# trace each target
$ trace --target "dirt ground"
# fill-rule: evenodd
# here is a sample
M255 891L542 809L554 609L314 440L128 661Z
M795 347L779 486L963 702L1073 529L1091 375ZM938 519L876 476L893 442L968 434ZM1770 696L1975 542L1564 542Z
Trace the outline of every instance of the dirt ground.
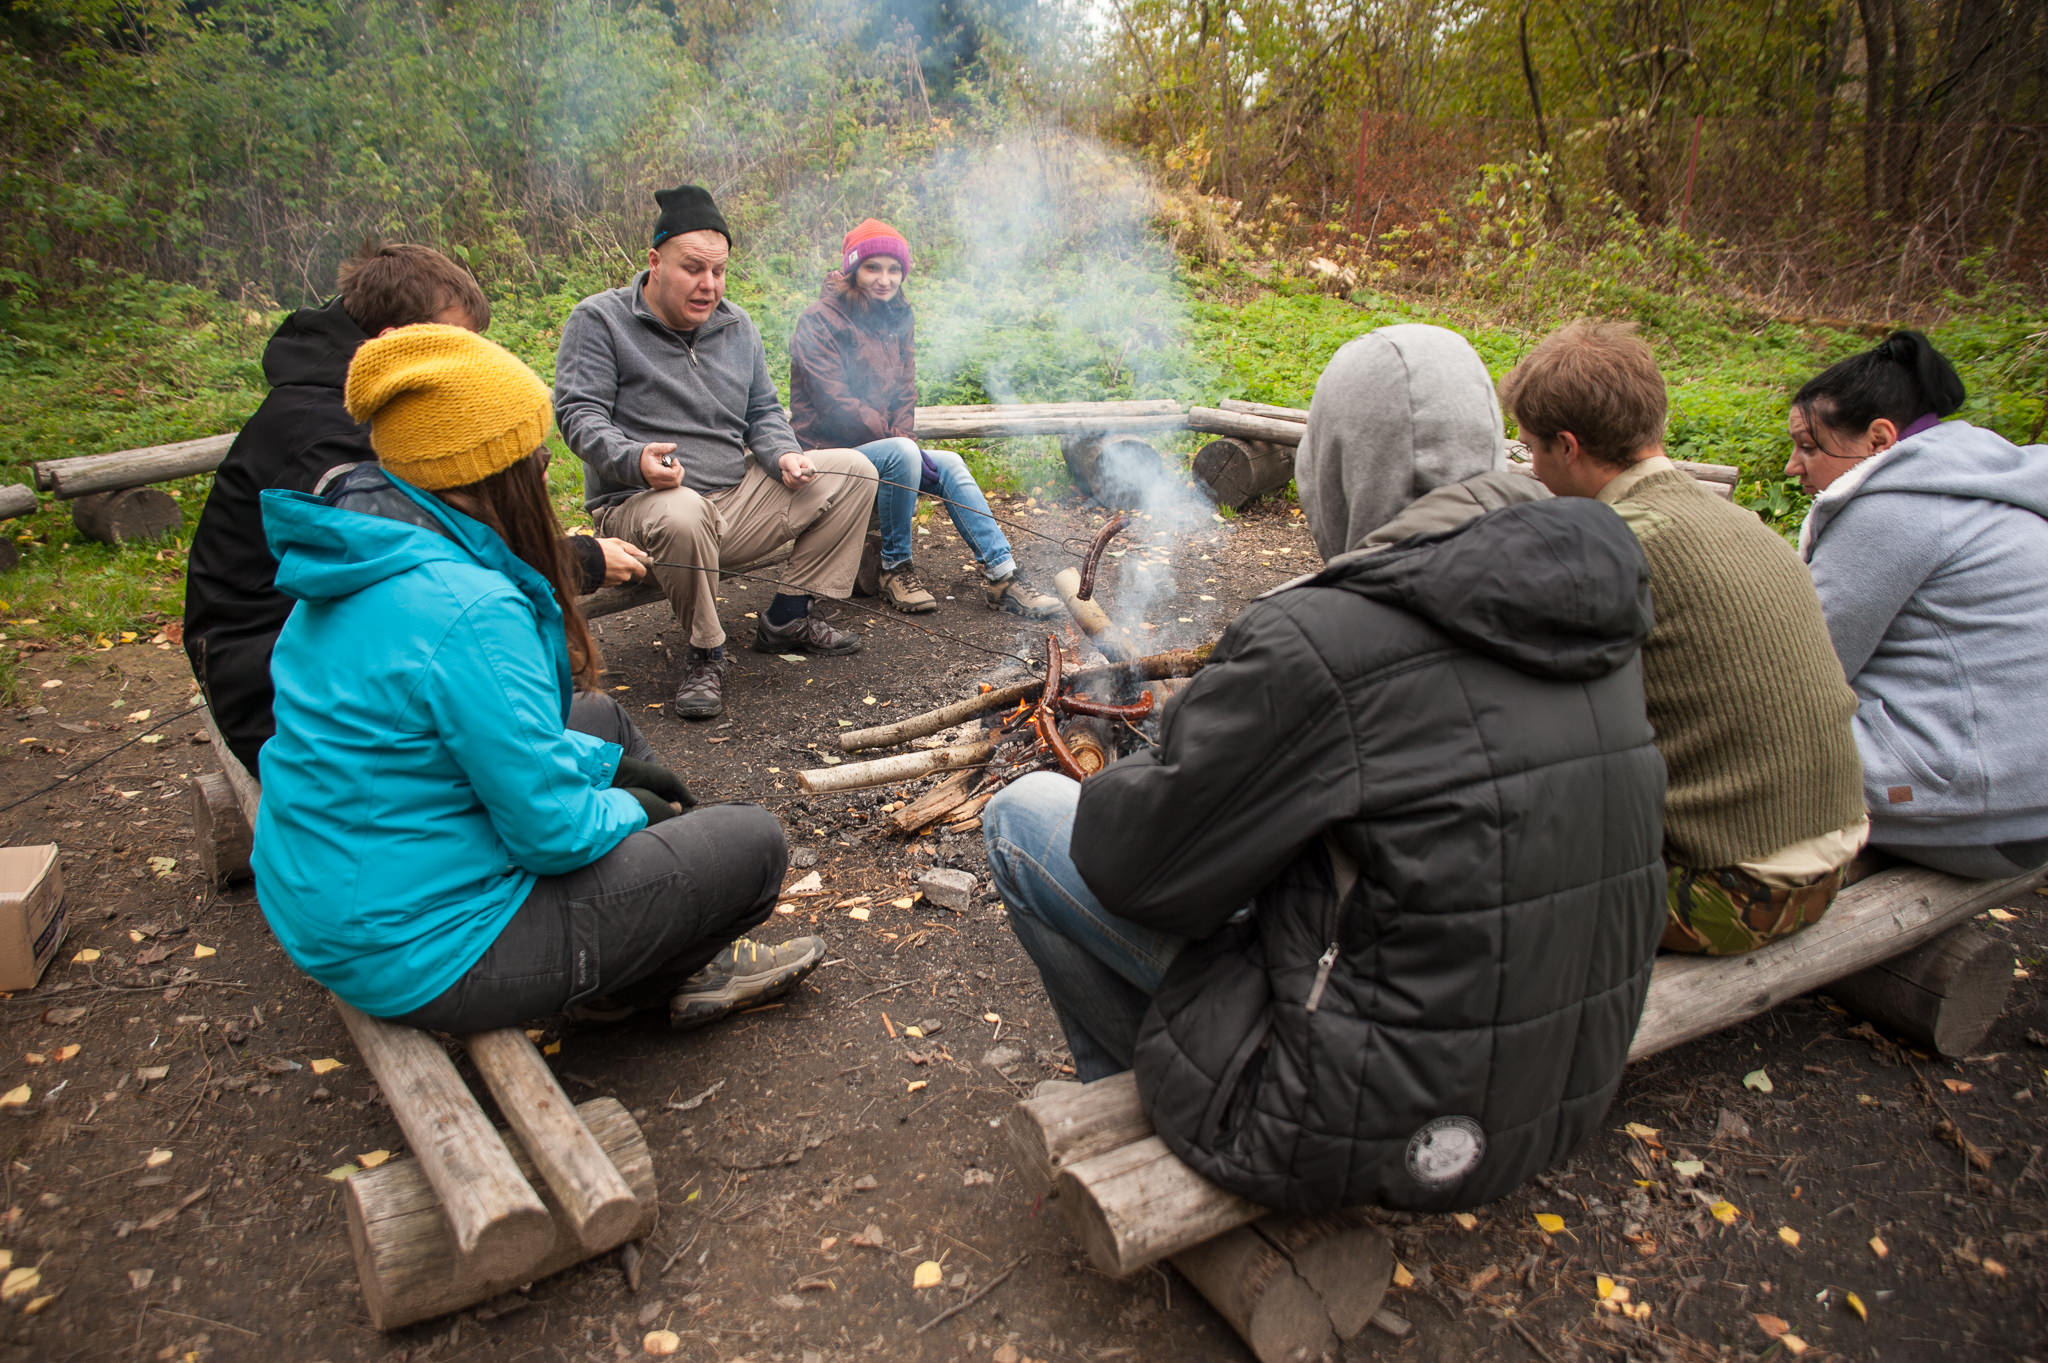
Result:
M404 1143L332 1008L274 945L246 884L220 894L201 882L191 841L187 783L208 765L181 650L143 638L103 651L23 651L28 707L5 716L12 758L0 772L5 842L61 844L71 933L38 989L0 1000L0 1092L29 1086L28 1101L0 1109L0 1249L38 1276L0 1308L0 1357L27 1360L606 1360L638 1357L647 1330L674 1330L687 1360L1202 1360L1248 1358L1228 1328L1167 1268L1115 1282L1088 1269L1056 1212L1019 1188L998 1122L1039 1080L1065 1073L1066 1052L1030 966L990 892L978 833L896 840L877 825L901 789L804 799L795 783L846 728L906 715L1018 675L1033 631L983 609L965 552L941 516L919 540L926 581L947 598L929 636L841 607L870 644L858 658L793 661L740 651L725 720L687 727L664 716L676 640L657 606L598 623L615 691L703 799L761 799L785 819L798 865L824 881L760 934L823 933L828 962L788 1001L682 1037L653 1024L545 1031L551 1062L573 1098L616 1095L645 1130L661 1191L660 1223L637 1257L613 1253L475 1310L381 1336L363 1313L333 1171ZM2048 1093L2048 901L2031 895L1982 927L2010 942L2019 978L1983 1053L1954 1064L1907 1051L1816 997L1631 1068L1602 1135L1561 1168L1472 1218L1390 1218L1409 1283L1388 1299L1416 1328L1401 1342L1368 1330L1348 1359L1738 1359L1794 1356L1883 1360L2048 1358L2048 1174L2042 1116ZM1292 508L1275 504L1177 538L1138 532L1105 568L1103 597L1128 603L1148 570L1164 586L1143 612L1160 646L1205 640L1251 596L1314 562L1310 537ZM966 867L982 879L966 913L892 905L928 865ZM1088 535L1100 514L1018 497L998 510L1053 535ZM729 580L724 619L743 644L770 587ZM1022 557L1049 577L1065 551L1016 534ZM54 789L44 786L170 716L180 716ZM933 1329L919 1328L1009 1270L991 1293ZM1625 1290L1634 1314L1597 1303L1602 1275ZM938 1261L942 1285L914 1289L914 1269Z

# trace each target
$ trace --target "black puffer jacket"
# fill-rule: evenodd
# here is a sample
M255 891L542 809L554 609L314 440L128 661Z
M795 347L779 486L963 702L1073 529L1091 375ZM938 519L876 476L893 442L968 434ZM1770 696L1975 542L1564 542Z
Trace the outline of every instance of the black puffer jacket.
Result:
M1605 505L1575 498L1507 506L1449 532L1335 560L1320 576L1255 603L1226 632L1214 661L1168 712L1158 747L1118 763L1082 787L1071 854L1089 885L1115 914L1196 940L1174 960L1145 1024L1134 1067L1155 1128L1177 1154L1217 1183L1264 1205L1303 1210L1364 1204L1440 1211L1492 1201L1567 1154L1599 1121L1614 1091L1640 1011L1664 914L1660 830L1664 772L1645 717L1637 651L1651 624L1646 564L1631 532ZM1333 881L1332 843L1358 877L1340 903Z

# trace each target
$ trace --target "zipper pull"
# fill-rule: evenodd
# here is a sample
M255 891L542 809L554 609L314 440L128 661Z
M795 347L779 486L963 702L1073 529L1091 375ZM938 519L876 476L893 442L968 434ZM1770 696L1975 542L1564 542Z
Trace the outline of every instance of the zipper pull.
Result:
M1305 1012L1312 1013L1317 1011L1339 952L1339 945L1333 941L1318 959L1318 968L1310 991L1305 1002Z

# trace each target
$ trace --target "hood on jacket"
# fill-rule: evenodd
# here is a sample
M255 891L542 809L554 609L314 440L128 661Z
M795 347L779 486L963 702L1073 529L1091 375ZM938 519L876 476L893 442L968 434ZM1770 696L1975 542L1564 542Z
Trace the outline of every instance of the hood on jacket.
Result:
M1418 323L1383 327L1342 346L1318 378L1296 467L1297 485L1311 531L1326 560L1364 546L1368 535L1425 493L1482 472L1507 467L1504 428L1494 387L1482 361L1464 338L1446 329Z
M1420 617L1466 647L1532 675L1581 682L1608 675L1637 655L1653 622L1647 563L1636 537L1613 509L1590 498L1550 498L1511 504L1443 534L1423 536L1375 552L1348 556L1335 562L1307 584L1350 591Z
M825 273L820 295L820 303L850 323L871 331L892 332L900 329L908 319L911 309L902 286L889 301L878 308L858 292L851 277L843 270L832 270Z
M267 345L261 362L269 386L308 385L341 388L354 353L369 338L343 308L339 296L319 308L297 309L284 320Z
M319 496L272 488L262 494L264 528L271 552L278 562L277 588L300 601L327 601L344 597L433 561L482 565L511 578L531 600L553 606L552 592L544 578L515 556L494 531L367 463L339 474Z
M1944 422L1899 442L1848 471L1815 498L1801 527L1798 546L1802 557L1810 560L1813 546L1835 515L1857 496L1890 493L1936 495L2007 503L2048 519L2048 445L2018 446L1991 431L1962 421Z

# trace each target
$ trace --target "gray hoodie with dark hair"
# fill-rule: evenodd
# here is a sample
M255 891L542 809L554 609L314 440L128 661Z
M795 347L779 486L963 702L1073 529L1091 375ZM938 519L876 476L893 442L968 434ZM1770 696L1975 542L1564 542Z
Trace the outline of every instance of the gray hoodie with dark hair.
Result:
M1908 438L1843 475L1816 499L1801 530L1800 552L1810 565L1835 649L1860 704L1854 721L1876 846L1986 846L2048 839L2048 446L2020 447L1966 422L1948 422Z

